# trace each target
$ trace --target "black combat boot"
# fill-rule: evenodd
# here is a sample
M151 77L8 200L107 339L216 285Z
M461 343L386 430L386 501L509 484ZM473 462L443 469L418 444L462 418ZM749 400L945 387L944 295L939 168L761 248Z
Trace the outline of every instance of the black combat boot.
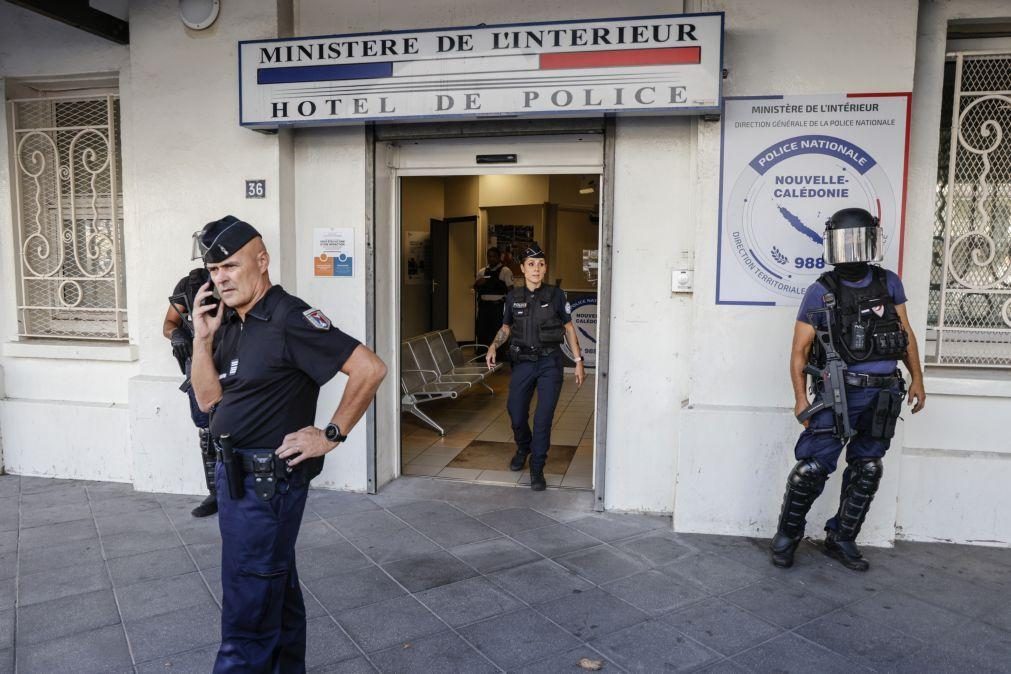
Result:
M216 514L218 510L218 506L216 498L216 493L212 492L197 506L190 512L193 517L200 518Z
M867 571L869 568L869 562L863 557L854 541L848 541L838 540L837 535L834 531L828 530L824 544L824 548L825 554L835 559L849 569L857 571Z
M855 542L875 495L883 473L883 466L879 458L867 458L852 461L846 471L838 512L826 528L827 535L824 546L825 554L835 559L849 569L857 571L868 571L870 564L862 556Z
M532 490L537 491L544 491L546 488L546 482L542 468L535 468L531 467L530 474L530 485Z
M770 555L772 563L777 567L788 568L793 565L795 552L803 537L807 514L815 500L821 493L828 476L827 472L816 459L803 459L796 464L788 477L787 486L782 506L777 532L770 545Z
M191 516L199 518L206 517L217 513L218 509L215 484L215 471L217 459L215 450L210 433L208 429L199 429L200 448L204 470L205 480L210 495L191 511Z
M517 472L522 470L530 453L529 450L526 451L519 449L516 452L509 465L509 469L512 471Z

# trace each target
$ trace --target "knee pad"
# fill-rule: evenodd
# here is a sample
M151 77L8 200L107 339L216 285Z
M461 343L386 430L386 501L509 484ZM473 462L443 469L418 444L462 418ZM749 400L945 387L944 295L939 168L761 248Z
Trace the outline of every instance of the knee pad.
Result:
M803 536L807 514L815 500L821 494L829 473L816 459L808 458L797 462L789 474L778 526L778 533L796 542Z
M788 482L791 487L807 490L820 492L820 491L828 477L828 471L815 458L806 458L797 462L788 477Z
M883 464L880 458L862 458L850 462L850 467L853 472L850 487L866 494L872 495L875 493L883 474Z

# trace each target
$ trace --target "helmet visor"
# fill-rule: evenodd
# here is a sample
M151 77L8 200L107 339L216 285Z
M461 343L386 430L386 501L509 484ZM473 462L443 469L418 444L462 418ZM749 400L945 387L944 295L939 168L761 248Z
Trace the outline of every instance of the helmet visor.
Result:
M202 260L204 255L207 251L207 248L201 240L201 235L202 231L193 232L192 239L192 243L191 260Z
M883 228L878 227L855 227L826 230L824 235L825 257L826 262L833 265L850 263L871 262L877 262L883 260Z

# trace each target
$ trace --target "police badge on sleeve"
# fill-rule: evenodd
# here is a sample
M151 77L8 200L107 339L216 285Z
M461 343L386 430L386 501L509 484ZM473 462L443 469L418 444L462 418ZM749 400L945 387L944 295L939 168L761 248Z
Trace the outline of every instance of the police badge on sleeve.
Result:
M303 312L303 316L310 326L317 330L324 331L328 331L331 327L331 320L320 310L315 308L311 308Z

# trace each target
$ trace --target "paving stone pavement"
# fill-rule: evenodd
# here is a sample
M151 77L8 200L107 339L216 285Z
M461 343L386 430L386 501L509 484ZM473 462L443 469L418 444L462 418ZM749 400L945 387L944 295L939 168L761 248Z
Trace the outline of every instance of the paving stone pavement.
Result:
M308 611L308 668L316 672L579 672L581 658L602 662L604 672L704 671L709 672L1011 672L1011 549L900 543L893 549L868 549L872 571L855 575L823 556L815 544L804 542L793 570L778 570L769 565L763 539L672 533L670 518L592 513L589 493L557 490L542 493L408 477L391 484L378 496L312 490L298 544L298 560ZM188 513L200 497L138 493L130 485L0 475L0 672L209 672L214 661L220 628L220 548L216 518L195 521Z

